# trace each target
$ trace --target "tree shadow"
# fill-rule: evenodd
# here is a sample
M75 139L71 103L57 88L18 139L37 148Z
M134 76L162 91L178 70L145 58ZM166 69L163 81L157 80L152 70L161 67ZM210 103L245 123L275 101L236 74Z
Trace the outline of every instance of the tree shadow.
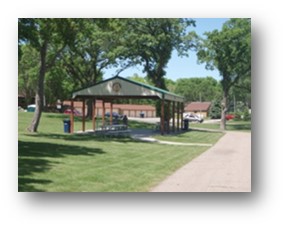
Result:
M219 129L207 129L201 128L203 129L199 128L192 128L187 131L188 132L192 132L190 131L194 132L198 132L201 133L199 132L206 133L221 133L225 132Z
M41 190L34 187L34 184L48 184L53 182L47 179L37 179L32 177L33 174L38 173L43 173L51 169L56 162L48 159L53 158L64 157L68 155L81 155L92 156L96 154L104 154L105 152L98 148L78 147L80 146L58 144L42 142L38 142L18 141L18 192L37 192L44 191L46 190Z
M85 141L104 142L119 141L123 143L136 143L137 141L130 137L124 136L108 136L97 134L92 133L78 134L66 134L48 133L40 133L36 134L25 134L25 136L33 137L38 138L44 138L61 140L70 141Z

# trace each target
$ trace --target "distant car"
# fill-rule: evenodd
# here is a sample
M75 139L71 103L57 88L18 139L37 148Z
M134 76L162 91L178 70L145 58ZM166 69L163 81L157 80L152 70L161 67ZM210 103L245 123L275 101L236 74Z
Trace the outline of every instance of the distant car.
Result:
M120 114L116 112L112 112L112 117L118 119L122 119L123 117L123 115L120 115ZM106 112L105 117L110 117L110 112Z
M75 116L82 116L81 112L77 111L79 110L74 109L73 112ZM72 112L72 110L70 109L66 109L64 112L64 114L71 114Z
M226 121L231 120L235 118L235 115L233 114L226 114L225 119L228 120Z
M183 115L184 120L189 120L187 121L201 123L205 120L198 115L192 113L188 113Z

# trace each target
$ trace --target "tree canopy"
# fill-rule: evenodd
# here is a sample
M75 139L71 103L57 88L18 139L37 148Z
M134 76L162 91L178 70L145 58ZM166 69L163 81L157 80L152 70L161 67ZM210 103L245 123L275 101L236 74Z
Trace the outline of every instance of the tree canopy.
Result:
M225 130L225 116L228 106L228 102L227 100L230 89L245 78L251 78L251 19L237 19L229 19L223 26L221 31L215 30L211 32L205 32L206 38L200 40L197 54L199 63L206 63L206 69L212 69L217 68L219 71L222 78L221 83L223 91L222 110L222 116L221 128Z
M37 52L39 60L39 66L37 76L37 83L35 97L36 107L34 115L30 125L27 129L32 132L36 132L39 124L44 104L44 92L45 78L46 72L54 66L57 59L66 46L73 37L73 22L69 19L51 19L47 18L39 19L24 19L20 18L18 21L18 45L21 52L20 45L29 45ZM22 54L23 53L19 52L19 61L21 61Z
M181 78L176 81L175 89L174 92L181 95L185 97L185 101L187 102L196 101L211 101L216 98L218 98L222 94L220 85L219 85L218 81L211 77L199 78L195 77L193 78Z
M58 19L46 18L38 19L20 18L18 21L19 38L18 36L19 56L19 76L22 80L28 71L30 76L37 74L37 82L35 90L36 111L33 119L28 129L33 132L37 131L38 126L43 108L44 94L49 94L48 99L55 99L55 96L61 97L60 93L64 87L75 89L93 84L102 79L103 70L111 66L118 66L118 74L125 68L135 65L142 65L147 76L155 86L166 89L164 78L165 73L164 69L168 62L174 49L177 49L180 55L186 54L192 43L192 33L186 34L186 28L191 25L195 25L195 21L191 19L155 19L151 18L135 19L118 19L114 18L106 19ZM35 52L38 57L39 64L33 66L36 68L33 72L24 69L22 59L24 46L28 46ZM45 86L50 86L46 89L45 90Z
M164 69L165 69L170 58L173 50L177 50L179 55L187 55L187 51L194 46L195 33L191 32L187 33L187 28L190 26L195 26L195 21L191 19L171 19L150 18L146 19L131 19L121 20L121 26L119 27L124 29L124 38L122 38L122 43L126 48L123 56L126 66L129 66L138 64L143 66L143 71L155 86L163 89L167 89L165 84L164 77L166 73Z
M228 97L230 93L242 96L241 89L250 94L251 90L251 32L250 19L231 19L224 24L221 31L216 30L205 33L206 39L199 38L192 30L196 20L179 18L138 18L120 19L114 18L88 19L56 19L46 18L38 19L18 18L19 82L18 87L20 91L31 97L35 92L36 112L28 129L33 132L37 130L43 108L44 94L48 104L60 99L66 99L72 91L95 83L102 80L105 69L116 67L115 75L119 75L123 70L132 66L142 66L145 75L144 81L163 89L172 91L186 97L186 101L210 101L223 92L222 109L222 118L226 110ZM166 78L165 69L175 49L180 56L187 55L189 50L196 48L199 63L205 63L208 69L217 68L222 76L220 89L217 81L209 77L203 78L180 79L175 82ZM139 77L133 76L138 80L143 80Z

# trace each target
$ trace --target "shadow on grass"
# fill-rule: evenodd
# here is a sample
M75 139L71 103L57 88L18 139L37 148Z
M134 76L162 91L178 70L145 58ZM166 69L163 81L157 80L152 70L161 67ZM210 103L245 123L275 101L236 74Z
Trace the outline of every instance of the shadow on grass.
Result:
M194 129L193 127L187 131L185 131L185 133L188 132L192 132L207 133L221 133L224 131L217 129L213 129L197 128L195 127Z
M109 136L105 136L92 134L68 134L48 133L38 133L36 134L25 134L25 136L33 137L38 138L44 138L61 140L70 141L85 141L104 142L119 141L125 143L134 142L132 143L136 142L136 141L129 137L117 136L112 136L114 137Z
M56 163L48 159L51 158L64 157L67 155L82 155L91 156L97 154L104 154L105 152L100 149L66 145L50 143L38 142L34 142L18 141L18 192L39 192L45 190L36 189L32 184L48 184L52 182L51 180L35 179L37 178L29 177L36 173L43 173L51 169L52 165Z
M142 133L147 136L153 135L156 133L160 134L159 132L153 131L154 130L144 128L134 129L129 128L130 132L131 131L129 136L127 135L115 135L113 136L109 135L105 135L98 133L96 134L92 132L88 133L79 133L71 134L46 132L32 133L24 133L23 136L31 137L36 138L42 138L69 141L83 141L104 142L111 142L116 141L114 142L129 143L135 143L140 142L132 138L135 134Z

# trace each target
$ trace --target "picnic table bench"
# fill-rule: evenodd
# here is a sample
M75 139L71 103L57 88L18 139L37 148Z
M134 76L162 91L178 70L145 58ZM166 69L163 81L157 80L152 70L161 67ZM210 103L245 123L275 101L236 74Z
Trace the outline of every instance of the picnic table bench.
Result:
M127 125L120 124L117 124L113 125L106 125L102 127L101 135L102 134L106 136L129 136L129 135L131 131L129 130L128 129Z

